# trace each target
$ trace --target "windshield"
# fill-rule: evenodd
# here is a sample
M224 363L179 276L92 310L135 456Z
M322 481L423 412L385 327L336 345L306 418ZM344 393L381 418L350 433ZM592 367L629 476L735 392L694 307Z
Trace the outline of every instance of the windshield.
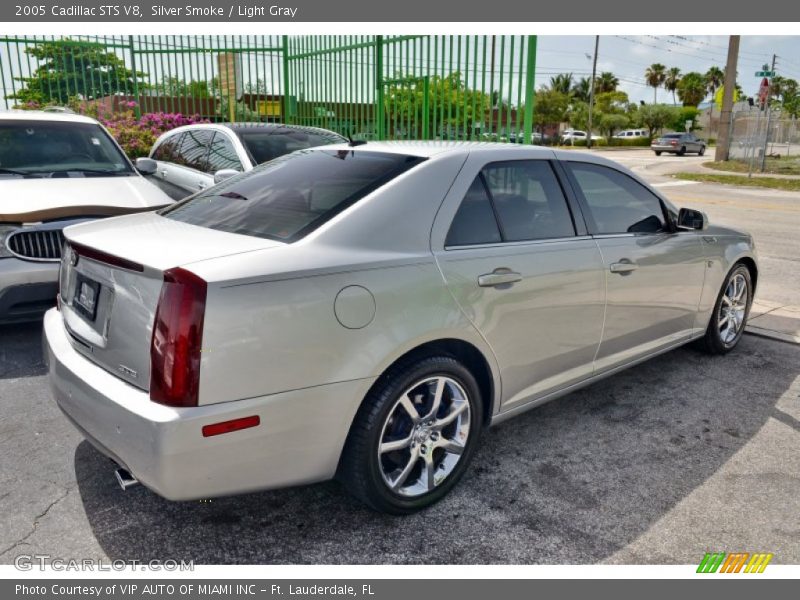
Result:
M135 175L129 162L100 125L89 123L25 120L0 121L0 177L77 177Z
M217 230L288 242L300 239L343 210L379 187L426 159L413 156L356 150L327 151L323 150L307 150L282 157L222 183L163 210L159 213L172 219Z
M249 130L238 130L237 134L252 158L255 164L261 164L295 151L313 147L345 142L345 138L332 134L309 132L298 129L287 128L269 129L255 129Z

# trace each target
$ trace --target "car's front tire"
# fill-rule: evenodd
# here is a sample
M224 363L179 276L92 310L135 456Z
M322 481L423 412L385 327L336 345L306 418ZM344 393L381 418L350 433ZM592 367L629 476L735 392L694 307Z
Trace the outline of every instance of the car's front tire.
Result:
M401 363L389 370L373 387L359 410L348 437L339 467L338 478L353 495L375 510L396 515L408 514L429 506L444 497L456 484L464 472L478 444L482 428L482 400L477 382L468 369L454 358L447 356L434 356Z
M725 354L733 350L739 342L744 331L752 303L753 293L752 278L749 270L743 263L737 263L731 270L726 278L720 291L705 335L700 341L701 347L707 352L713 354Z
M657 156L661 156L662 152L660 151L655 151L655 155Z

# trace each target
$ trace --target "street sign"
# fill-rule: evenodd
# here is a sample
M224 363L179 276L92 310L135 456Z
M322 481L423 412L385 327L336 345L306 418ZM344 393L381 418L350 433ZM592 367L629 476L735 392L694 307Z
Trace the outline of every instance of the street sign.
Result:
M761 71L755 72L755 76L758 77L766 77L771 78L775 76L775 71L771 71L763 70L765 71Z

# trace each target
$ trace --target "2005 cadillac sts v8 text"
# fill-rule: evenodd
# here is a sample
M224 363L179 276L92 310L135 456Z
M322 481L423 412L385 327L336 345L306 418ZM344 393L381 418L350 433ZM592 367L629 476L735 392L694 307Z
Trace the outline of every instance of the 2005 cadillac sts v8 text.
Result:
M351 143L294 152L154 213L120 217L66 228L58 307L45 315L46 355L57 404L89 441L119 464L118 477L124 486L138 481L164 497L177 500L225 495L338 478L353 494L377 510L403 515L441 499L461 478L485 427L693 339L714 354L734 349L742 334L759 275L752 240L746 233L709 225L702 212L676 208L630 172L610 161L587 154L497 143Z

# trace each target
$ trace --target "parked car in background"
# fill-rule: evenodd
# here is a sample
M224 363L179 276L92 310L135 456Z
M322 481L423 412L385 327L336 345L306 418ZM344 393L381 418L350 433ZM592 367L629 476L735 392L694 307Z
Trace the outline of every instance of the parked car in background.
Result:
M710 224L702 212L677 208L629 170L594 154L517 144L422 142L375 143L314 148L284 156L158 212L68 228L59 305L45 316L45 352L56 402L85 436L120 465L117 475L124 487L138 481L171 500L203 498L339 478L353 494L377 510L403 515L442 499L463 474L484 429L616 371L696 339L719 355L734 349L742 335L759 275L750 235Z
M73 223L110 216L152 210L172 202L169 197L139 174L109 133L95 120L66 112L13 111L0 112L0 323L16 322L39 318L56 300L58 271L63 241L62 229Z
M236 123L232 124L199 124L183 126L162 134L156 141L148 156L158 164L151 166L153 179L172 199L180 199L213 185L235 174L248 171L257 165L294 151L311 147L346 142L346 138L334 132L319 128L279 124L257 123Z
M700 156L704 155L706 148L706 144L705 140L698 138L692 133L667 133L655 138L651 143L651 148L658 157L665 152L682 156L689 152L696 153Z
M615 139L637 139L648 138L649 134L648 130L644 129L632 129L621 131L612 137Z
M561 139L562 143L571 143L577 141L587 141L587 132L579 130L567 129L561 135ZM592 133L591 140L601 140L603 137Z

